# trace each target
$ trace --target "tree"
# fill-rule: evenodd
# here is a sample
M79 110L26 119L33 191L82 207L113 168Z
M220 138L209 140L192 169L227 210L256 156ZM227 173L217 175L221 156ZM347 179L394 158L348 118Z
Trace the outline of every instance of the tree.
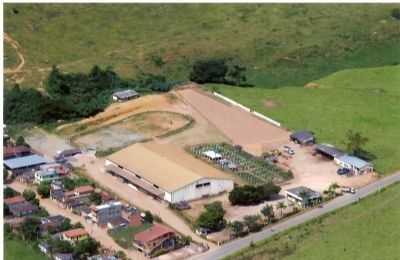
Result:
M218 231L225 227L225 221L224 216L225 212L220 201L217 201L210 204L205 205L205 211L200 215L196 221L196 225L199 227L208 229L212 231Z
M23 145L27 145L27 144L23 136L18 136L16 140L16 145L19 146Z
M266 200L269 200L271 197L279 192L281 188L277 186L272 183L268 183L263 185L257 186L243 185L245 186L236 186L229 194L229 199L232 205L253 205L258 204Z
M149 223L153 223L154 219L153 216L150 211L146 211L144 212L145 214L144 218L143 218L145 222Z
M34 203L38 205L38 202L36 198L36 193L34 191L27 189L26 188L23 192L22 196L28 201Z
M8 177L9 173L8 175L8 170L4 168L3 169L3 182L4 184L7 183Z
M89 237L89 238L82 240L78 241L75 246L74 251L74 255L78 257L80 259L87 259L87 257L96 254L98 251L98 249L100 245L97 241Z
M394 8L393 10L392 8L391 16L394 18L398 20L400 20L400 9L398 8Z
M72 179L68 178L64 178L63 181L63 185L66 190L69 191L73 190L76 186L74 181Z
M249 232L257 232L261 230L263 226L260 222L261 219L259 215L249 215L244 217L244 223L248 228Z
M49 241L49 243L52 249L52 253L72 253L74 249L73 248L70 242L58 239L53 239Z
M262 215L268 220L268 222L269 224L274 216L274 214L273 207L271 205L265 205L261 210Z
M115 255L117 258L117 259L126 260L127 258L127 257L124 251L120 250L118 251L117 251Z
M280 209L280 215L282 218L283 214L283 209L285 209L287 207L285 203L284 202L280 202L277 204L277 208Z
M242 85L246 84L247 79L245 74L246 72L246 67L237 64L233 64L229 69L227 73L226 81L231 83L230 84L238 86L242 86Z
M90 201L96 205L100 205L102 202L102 198L100 194L101 193L95 192L93 192L90 196Z
M34 218L27 218L21 226L20 229L22 236L23 239L26 240L37 240L39 235L39 228L40 222L38 219Z
M50 195L50 184L51 186L50 182L44 182L40 183L37 189L38 194L43 198L48 198Z
M4 198L8 198L13 197L18 195L20 194L11 188L10 187L6 187L3 192L4 196Z
M72 229L72 227L70 219L67 218L66 217L60 226L60 232L65 231Z
M363 151L363 146L370 140L366 137L362 136L363 135L359 132L355 132L351 130L349 130L346 134L347 141L345 142L348 152L353 153L351 154L356 154L359 152Z
M190 74L190 80L201 84L206 83L225 83L225 76L228 71L228 67L226 64L225 60L221 59L210 59L208 60L202 60L196 61L193 65L192 70Z
M232 231L234 236L237 237L244 235L245 231L244 233L244 227L245 227L243 223L239 221L235 221L231 223L230 224L229 226Z

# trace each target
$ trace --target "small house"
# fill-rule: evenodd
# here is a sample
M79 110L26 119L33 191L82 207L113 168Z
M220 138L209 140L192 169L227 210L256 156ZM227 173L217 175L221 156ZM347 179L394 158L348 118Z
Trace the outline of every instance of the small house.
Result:
M127 90L120 91L113 93L112 97L113 101L121 101L119 102L125 101L136 98L140 96L136 91L131 89L127 89Z
M88 185L83 185L85 186L80 186L74 189L74 193L76 197L80 197L89 196L94 192L94 188L92 186Z
M356 174L362 174L368 172L372 172L373 170L373 166L372 164L357 157L349 155L343 155L343 156L336 158L335 157L335 162L342 167L345 168L349 169Z
M287 200L296 204L300 206L301 207L307 207L315 205L321 202L322 200L322 195L318 192L306 187L302 186L298 187L297 187L286 190L285 192Z
M73 229L66 231L62 233L62 239L69 242L74 243L81 240L87 239L89 236L87 231L83 228L76 228L78 229Z
M17 217L21 217L30 215L35 213L38 211L38 207L30 202L26 201L24 201L24 202L16 204L8 205L9 209L13 216Z
M174 231L170 228L160 224L156 223L150 228L144 231L138 233L134 236L134 240L133 244L139 251L143 252L147 256L151 256L155 250L159 250L158 249L166 251L173 250L175 247L175 243L176 235Z
M32 152L30 148L26 146L22 145L18 145L20 146L4 146L3 153L3 159L5 160L20 157L29 156L27 155L32 155Z
M294 133L290 135L290 140L296 143L303 145L307 145L314 144L315 142L315 138L313 133L312 132L303 130L304 131L299 131Z

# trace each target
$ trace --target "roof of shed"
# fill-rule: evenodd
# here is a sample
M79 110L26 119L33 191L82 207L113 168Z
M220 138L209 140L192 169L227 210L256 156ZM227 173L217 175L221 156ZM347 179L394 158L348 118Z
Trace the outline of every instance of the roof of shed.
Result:
M367 166L372 166L372 164L357 157L349 155L344 155L340 157L337 159L343 162L354 166L359 169L360 169Z
M4 164L9 168L11 169L15 169L27 167L30 167L47 163L47 160L43 157L36 154L35 154L33 155L32 155L4 160Z

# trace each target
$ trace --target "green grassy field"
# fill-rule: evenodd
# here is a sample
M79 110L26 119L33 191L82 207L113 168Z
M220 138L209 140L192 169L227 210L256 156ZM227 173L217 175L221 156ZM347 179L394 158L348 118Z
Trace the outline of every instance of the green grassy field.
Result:
M315 89L308 89L296 86L271 89L259 87L255 88L243 88L215 85L209 85L208 89L216 89L223 94L282 123L284 127L297 130L308 129L315 132L319 142L328 142L343 148L346 132L350 129L360 132L369 139L365 149L377 157L374 161L377 171L384 173L389 173L400 168L400 140L399 136L400 130L400 66L389 66L371 69L358 69L342 71L316 81L319 87Z
M400 51L398 47L400 36L400 23L390 16L392 9L400 5L386 4L364 4L360 5L318 4L192 4L188 5L136 4L125 5L119 4L95 5L84 4L4 4L4 31L19 42L26 61L23 86L38 87L47 76L49 67L54 64L60 65L64 71L87 71L95 64L106 66L111 64L121 76L132 77L139 71L162 73L173 79L186 80L191 65L195 59L214 57L232 57L248 67L249 82L260 86L271 87L290 85L300 85L342 69L349 68L381 66L400 62ZM12 49L6 47L6 56L12 56ZM161 59L166 64L156 62Z
M136 234L152 227L152 224L148 223L144 223L144 224L137 227L132 226L118 230L113 230L109 231L109 233L114 240L115 240L117 244L124 248L132 248L133 246L132 241L133 243L134 235Z
M355 259L372 260L380 259L382 260L397 259L400 254L400 249L399 245L400 237L400 225L397 223L400 218L400 205L398 201L400 198L400 184L395 184L380 192L364 199L358 203L339 210L275 236L269 239L256 244L255 247L246 249L226 258L226 260L267 260L271 259L304 260L336 259L351 260Z
M4 259L7 260L39 260L48 259L45 255L41 254L37 248L33 248L33 245L21 240L5 238L4 243L5 243L4 250Z

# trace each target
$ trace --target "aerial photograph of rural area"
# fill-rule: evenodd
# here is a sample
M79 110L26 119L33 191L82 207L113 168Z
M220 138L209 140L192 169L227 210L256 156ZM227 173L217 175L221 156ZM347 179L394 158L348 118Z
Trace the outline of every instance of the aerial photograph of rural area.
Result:
M11 260L270 260L400 260L400 2L372 3L222 2L63 2L10 2L1 3L3 16L2 125L3 208L0 259Z

